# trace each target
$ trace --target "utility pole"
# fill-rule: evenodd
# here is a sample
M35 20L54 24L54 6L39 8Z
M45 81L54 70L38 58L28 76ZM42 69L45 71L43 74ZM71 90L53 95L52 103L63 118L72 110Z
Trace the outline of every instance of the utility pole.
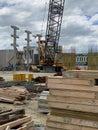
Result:
M16 43L17 38L19 38L19 36L17 36L17 30L19 30L19 28L15 26L11 26L12 29L14 30L13 35L10 36L13 37L13 43L10 45L13 46L14 50L14 60L15 58L14 66L14 70L16 70L17 57L17 49L18 45Z
M27 38L25 39L27 42L27 67L29 72L29 57L30 59L29 52L29 44L31 40L30 41L30 36L31 32L27 30L25 30L25 33L27 33Z
M40 47L40 43L42 36L41 34L37 34L32 36L35 38L38 38L38 42L37 40L38 45L38 49L39 57L39 62L40 60L40 54L41 52Z

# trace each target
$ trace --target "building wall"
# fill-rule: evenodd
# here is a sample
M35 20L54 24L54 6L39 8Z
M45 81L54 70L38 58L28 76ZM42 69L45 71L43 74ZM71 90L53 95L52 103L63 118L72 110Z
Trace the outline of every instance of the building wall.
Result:
M88 53L88 69L91 70L98 70L98 53Z
M39 57L38 48L36 47L29 47L29 63L31 64L38 65L39 63ZM26 65L27 63L27 58L28 52L27 51L27 47L24 47L23 49L24 57L23 55L25 62Z
M75 53L61 53L63 54L59 54L59 58L61 58L64 65L65 67L66 65L67 69L75 69L76 60L76 56Z
M75 69L75 66L80 65L81 67L82 63L84 66L85 64L88 65L88 69L91 70L98 70L98 53L93 53L83 54L67 53L62 53L64 54L59 54L58 57L59 61L62 61L64 65L65 66L69 69ZM9 65L9 63L8 63L10 59L13 59L9 62L14 65L15 61L14 56L14 50L0 50L0 68L5 67ZM39 64L39 56L37 47L31 47L30 52L31 50L30 55L31 53L32 64ZM24 48L24 58L27 54L26 53L26 48Z
M83 66L87 65L88 70L98 70L98 52L90 52L92 53L84 54L77 54L76 57L76 65L81 66L82 66L85 65Z
M9 65L8 61L9 62L10 59L10 63L13 64L15 63L14 58L14 51L12 50L0 50L0 68L4 67ZM11 61L11 59L12 59L12 60Z
M88 59L88 55L86 54L76 54L76 65L79 66L83 66L87 65Z

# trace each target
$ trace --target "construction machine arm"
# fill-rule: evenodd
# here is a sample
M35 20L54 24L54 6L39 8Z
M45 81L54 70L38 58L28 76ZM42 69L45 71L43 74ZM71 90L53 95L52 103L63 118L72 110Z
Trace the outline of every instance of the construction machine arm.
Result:
M58 51L58 44L60 36L60 34L62 19L63 13L65 0L50 0L49 5L48 18L47 22L47 26L45 40L45 61L47 64L51 64L52 66L54 63L55 55Z

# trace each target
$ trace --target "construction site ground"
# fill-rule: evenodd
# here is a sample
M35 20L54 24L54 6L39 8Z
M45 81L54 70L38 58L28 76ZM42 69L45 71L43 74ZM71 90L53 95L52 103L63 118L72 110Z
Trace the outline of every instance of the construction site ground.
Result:
M14 109L19 108L23 108L25 109L25 113L28 115L31 115L33 120L34 120L34 124L44 125L46 124L47 114L39 113L38 110L38 97L36 96L37 97L30 99L32 100L28 100L27 99L26 104L22 105L16 105L5 103L0 103L0 107L4 107ZM13 74L26 74L26 76L29 74L33 74L34 78L40 76L51 76L55 74L53 73L39 73L41 72L37 73L26 71L0 71L0 77L2 77L6 80L4 81L12 81L13 79Z

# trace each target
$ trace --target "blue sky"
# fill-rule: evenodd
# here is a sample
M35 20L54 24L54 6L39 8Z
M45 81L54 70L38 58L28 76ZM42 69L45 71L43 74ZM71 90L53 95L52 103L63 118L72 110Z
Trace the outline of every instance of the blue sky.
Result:
M26 45L26 40L25 42L26 35L25 30L28 30L32 32L32 33L31 37L32 41L30 44L32 46L37 45L36 41L37 41L32 35L40 34L42 29L43 39L45 34L46 29L47 17L49 1L47 0L20 0L0 0L0 45L0 49L12 49L11 44L13 40L12 41L11 35L13 32L12 28L9 26L13 25L17 26L21 29L16 33L18 34L20 38L16 41L19 46L18 50L22 50L24 45L25 47ZM77 53L80 52L80 53L88 51L88 47L96 46L98 49L98 0L66 0L64 10L63 20L62 22L61 35L60 39L59 44L63 46L63 51L65 52L69 52L70 48L75 48Z

